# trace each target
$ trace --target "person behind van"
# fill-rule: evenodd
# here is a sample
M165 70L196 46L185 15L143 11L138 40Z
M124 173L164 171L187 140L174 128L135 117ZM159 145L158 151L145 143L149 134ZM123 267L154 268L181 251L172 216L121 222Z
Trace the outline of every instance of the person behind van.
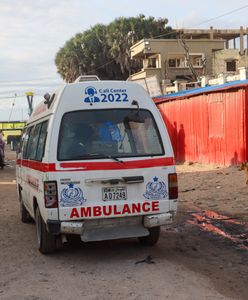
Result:
M120 131L117 125L113 124L111 121L108 121L101 124L99 130L99 135L102 141L108 143L121 141L121 136Z
M91 124L93 133L91 135L91 141L92 141L91 145L92 155L99 153L97 154L109 155L118 154L118 142L121 142L121 134L119 129L117 125L110 121L106 121L102 122L98 122L94 124Z

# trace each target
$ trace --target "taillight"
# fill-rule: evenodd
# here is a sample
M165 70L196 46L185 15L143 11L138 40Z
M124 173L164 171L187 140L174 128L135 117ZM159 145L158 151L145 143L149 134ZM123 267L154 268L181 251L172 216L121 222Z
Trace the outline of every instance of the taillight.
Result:
M55 181L47 181L45 182L44 183L44 193L45 207L48 208L56 208L58 207L58 203L57 186L57 182Z
M178 185L177 174L175 173L171 174L168 174L169 190L169 199L177 199L178 197Z

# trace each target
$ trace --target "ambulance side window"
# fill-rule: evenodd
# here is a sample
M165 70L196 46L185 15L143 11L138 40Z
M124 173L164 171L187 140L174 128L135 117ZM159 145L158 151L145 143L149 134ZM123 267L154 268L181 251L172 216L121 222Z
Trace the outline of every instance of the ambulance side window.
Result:
M19 144L17 153L21 153L23 149L23 145L26 133L26 128L24 128L22 134Z
M34 127L31 127L27 128L27 129L23 139L23 158L26 159L28 158L27 153L28 143L31 130Z
M29 159L34 160L35 160L36 155L36 151L38 142L39 136L41 125L42 124L37 124L36 126L32 128L32 132L31 130L29 141L28 144L28 148L27 155Z
M38 145L36 153L36 160L41 161L44 155L45 146L46 142L47 130L48 125L48 121L42 123L39 138Z

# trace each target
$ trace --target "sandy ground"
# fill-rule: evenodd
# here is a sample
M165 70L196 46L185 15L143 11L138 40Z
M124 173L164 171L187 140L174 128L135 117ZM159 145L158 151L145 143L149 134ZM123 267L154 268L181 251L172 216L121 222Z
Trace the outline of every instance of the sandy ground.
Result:
M173 226L163 228L160 241L157 245L151 248L142 247L135 239L121 240L84 244L76 239L55 254L47 256L42 255L36 250L35 225L21 223L19 215L19 207L15 189L14 152L7 152L7 158L10 165L0 172L0 300L15 300L81 299L177 299L193 300L204 299L248 299L248 207L247 194L248 188L244 173L235 167L223 168L215 166L194 165L178 165L180 198L177 220ZM134 264L145 257L152 255L153 264L144 263Z

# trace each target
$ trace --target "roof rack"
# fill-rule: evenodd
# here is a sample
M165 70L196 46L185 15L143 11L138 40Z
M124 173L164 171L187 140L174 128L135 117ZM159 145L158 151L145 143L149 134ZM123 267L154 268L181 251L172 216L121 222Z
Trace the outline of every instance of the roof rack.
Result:
M91 81L100 81L99 77L95 75L82 75L78 77L74 82L78 82Z

